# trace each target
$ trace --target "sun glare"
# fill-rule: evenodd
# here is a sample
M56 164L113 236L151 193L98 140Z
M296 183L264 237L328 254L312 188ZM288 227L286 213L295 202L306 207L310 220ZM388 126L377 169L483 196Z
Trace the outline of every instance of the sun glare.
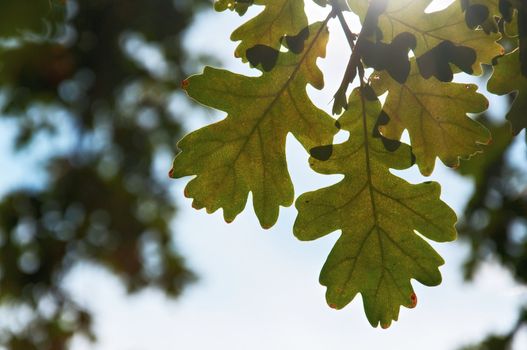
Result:
M427 13L436 12L444 9L451 5L455 0L435 0L426 8L425 12Z
M312 21L317 21L322 20L326 17L330 10L329 5L324 8L318 5L311 1L307 1L305 7L306 12L311 22ZM456 0L433 0L427 8L425 12L429 13L439 11L444 9L452 4Z
M312 1L306 1L305 4L305 10L310 22L313 23L311 22L321 21L325 19L328 14L330 10L330 6L322 7L316 4Z

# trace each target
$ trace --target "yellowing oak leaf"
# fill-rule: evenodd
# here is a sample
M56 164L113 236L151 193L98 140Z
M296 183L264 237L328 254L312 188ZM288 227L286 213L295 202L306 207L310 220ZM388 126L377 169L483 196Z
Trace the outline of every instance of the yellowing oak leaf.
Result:
M511 109L507 115L507 119L511 122L513 134L517 135L525 128L527 128L527 77L522 74L518 49L513 52L498 59L498 63L494 68L494 72L488 84L488 91L499 95L503 95L515 92L517 95Z
M252 192L255 212L263 228L271 227L277 220L280 205L289 207L294 201L293 187L288 172L285 154L286 135L291 132L307 150L322 143L329 143L337 130L331 117L314 106L307 96L306 89L308 83L321 90L324 84L322 73L316 65L317 58L325 56L328 34L326 22L311 25L305 47L300 55L289 52L280 54L277 64L271 72L258 77L248 77L218 69L206 68L202 75L194 76L184 83L189 96L201 103L228 113L227 118L215 124L205 127L186 136L178 145L182 152L175 158L172 177L196 176L186 187L186 195L194 199L194 207L206 208L209 213L223 207L225 220L230 222L245 208L248 192Z
M443 76L444 72L438 71L436 65L442 61L452 63L465 72L478 75L482 73L481 63L491 63L492 59L503 53L503 48L495 42L500 38L499 34L488 35L482 30L473 30L468 27L465 20L465 16L457 2L441 11L430 13L425 13L425 9L430 5L431 0L399 0L395 1L381 0L348 0L351 9L363 19L370 4L381 4L386 7L384 12L378 17L378 26L382 35L378 38L387 43L392 42L394 38L403 33L408 33L414 35L416 39L415 55L425 71Z
M323 174L345 174L344 180L332 186L304 194L297 199L296 206L299 213L294 228L295 235L302 240L315 240L337 230L343 230L321 272L320 281L327 289L326 297L330 306L339 309L350 303L357 293L361 293L367 318L373 326L387 327L398 318L400 306L415 307L417 300L410 281L414 279L428 286L438 285L442 280L438 267L444 263L442 259L434 250L417 232L425 237L439 242L452 241L456 236L454 225L456 221L455 213L439 199L440 187L436 182L413 185L391 174L388 168L405 169L414 164L410 146L385 139L378 132L376 123L380 115L382 122L381 106L373 92L367 88L363 93L358 88L352 94L347 112L339 119L342 128L350 132L349 140L342 144L317 148L312 151L311 165L314 170Z
M401 84L392 79L389 75L383 72L373 74L371 78L373 88L380 95L388 91L388 95L383 110L388 115L390 121L385 125L380 126L381 133L389 139L399 140L404 130L408 130L413 150L417 160L421 173L427 176L433 172L437 156L448 166L455 167L459 165L459 157L466 158L480 151L480 145L489 143L491 138L489 132L484 126L468 117L467 113L480 113L487 109L489 103L484 96L476 92L478 86L471 84L447 83L441 82L432 77L427 80L422 78L413 60L411 73L405 83Z
M255 0L253 5L265 5L264 10L258 15L244 24L233 32L231 36L231 40L241 42L236 49L235 55L245 60L247 59L247 50L257 47L268 47L279 51L281 45L281 41L284 36L297 36L308 24L307 17L304 10L304 0Z

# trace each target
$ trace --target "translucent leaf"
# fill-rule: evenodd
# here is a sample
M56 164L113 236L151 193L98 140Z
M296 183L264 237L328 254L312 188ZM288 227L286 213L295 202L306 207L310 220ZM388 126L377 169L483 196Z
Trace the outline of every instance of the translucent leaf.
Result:
M340 309L353 300L357 293L361 293L367 318L373 326L388 327L393 320L397 320L400 306L415 307L417 301L410 280L414 279L428 286L438 285L442 279L438 268L444 261L417 232L430 239L440 242L455 240L456 234L455 227L456 217L453 211L439 199L440 187L436 182L413 185L390 173L389 168L406 169L413 164L413 156L409 146L383 138L377 131L378 118L383 119L380 103L372 92L356 90L351 95L348 111L338 120L343 129L350 132L349 140L342 144L313 149L310 164L314 170L323 174L345 174L344 179L335 185L302 195L295 204L299 212L294 228L295 235L302 240L315 240L337 230L343 230L321 272L320 281L327 289L326 297L330 306Z
M484 96L476 92L478 86L471 84L445 83L433 78L426 80L422 78L413 60L412 70L405 84L398 83L385 73L375 73L372 77L372 86L380 96L388 90L388 94L384 107L384 111L389 117L389 122L385 125L380 126L381 133L389 139L399 140L404 130L408 130L410 136L412 147L417 159L417 163L423 175L430 175L433 171L437 156L448 166L455 167L459 164L459 157L467 158L480 151L480 144L489 144L491 137L487 129L479 123L468 117L467 113L480 113L487 109L489 103Z
M231 40L236 41L241 41L234 54L246 61L247 59L247 50L259 46L264 46L278 51L281 45L281 41L284 36L295 36L308 25L307 17L304 10L304 0L255 0L254 5L265 5L264 10L258 15L244 24L233 32L231 36Z
M280 205L289 207L294 201L293 186L288 173L285 155L285 143L287 134L291 132L307 150L317 145L329 143L337 130L331 117L314 106L307 96L306 87L308 83L321 90L324 84L322 73L316 65L317 58L324 57L328 38L326 23L317 23L309 27L310 35L301 54L291 52L281 53L273 70L258 77L248 77L218 69L206 68L203 74L192 77L184 83L187 93L198 102L229 113L226 119L187 135L179 144L182 151L175 159L172 177L196 176L186 187L186 195L194 199L194 208L206 208L209 213L223 207L225 220L230 222L244 209L248 194L252 192L255 211L263 228L271 227L277 220Z

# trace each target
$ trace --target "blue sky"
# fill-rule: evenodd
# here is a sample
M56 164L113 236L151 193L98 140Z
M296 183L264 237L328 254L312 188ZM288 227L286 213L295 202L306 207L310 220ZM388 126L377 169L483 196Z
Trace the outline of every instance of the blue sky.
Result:
M125 350L212 349L244 350L319 349L414 349L447 350L477 340L490 331L507 331L516 318L517 306L527 301L527 291L517 286L505 271L491 262L484 265L473 284L463 284L459 268L468 249L461 243L433 245L447 261L442 270L444 281L439 287L429 288L413 283L420 302L415 310L401 309L400 320L387 330L374 329L367 323L359 296L344 310L334 311L325 304L324 289L318 282L319 272L339 232L314 242L300 242L293 237L291 229L296 216L295 208L282 209L278 224L270 230L260 230L249 200L246 211L232 224L225 224L220 211L212 215L192 209L189 202L182 194L186 179L171 182L170 189L181 208L174 226L178 247L200 279L176 301L167 300L160 292L149 290L129 298L116 278L105 272L91 266L78 266L65 283L79 301L95 311L95 329L100 341L95 347L80 338L75 339L73 349ZM242 73L256 75L232 56L236 44L229 41L229 35L242 21L236 14L206 12L198 16L184 43L192 52L212 54L220 59L227 68ZM322 93L309 88L309 92L318 107L328 110L332 94L339 84L349 51L339 27L331 22L331 42L327 59L319 62L326 75L326 88ZM286 143L289 166L297 194L336 182L340 177L316 175L307 165L307 155L291 135ZM438 163L432 179L443 183L442 198L459 213L472 190L472 184ZM179 92L174 99L174 107L183 111L183 123L190 130L225 117L223 113L211 110L197 111ZM14 169L15 174L27 173L32 161L17 164L11 159L1 158L0 167ZM402 174L411 182L420 182L422 178L415 167ZM525 331L516 342L514 350L527 350L527 335ZM312 18L323 16L315 7L307 7ZM12 134L2 121L0 134ZM0 191L13 183L3 178ZM5 137L0 137L0 146L4 147ZM349 21L356 24L354 17L348 16ZM171 160L167 159L167 170Z

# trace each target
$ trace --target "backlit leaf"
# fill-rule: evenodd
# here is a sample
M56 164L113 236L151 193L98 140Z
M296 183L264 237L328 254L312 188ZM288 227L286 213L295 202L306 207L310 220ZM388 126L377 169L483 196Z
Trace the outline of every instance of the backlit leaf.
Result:
M206 208L209 213L223 207L225 220L230 222L244 209L248 194L252 192L255 211L263 227L271 227L277 220L280 205L289 207L294 201L293 186L288 173L285 155L285 143L287 134L291 132L307 150L321 144L330 143L337 130L331 117L314 106L307 96L306 87L309 83L320 90L324 84L322 73L316 65L317 58L325 56L328 33L325 23L316 23L309 28L310 35L301 54L281 53L273 70L258 77L248 77L218 69L206 68L203 74L192 77L184 83L188 94L197 101L208 106L227 112L228 116L224 120L191 133L178 143L182 152L175 158L172 177L196 176L187 186L186 195L194 199L194 207Z
M326 297L330 306L339 309L350 303L357 293L361 293L367 317L373 326L380 324L385 328L398 318L400 306L414 307L417 301L410 280L414 279L428 286L438 285L442 280L438 268L444 261L417 232L429 239L441 242L455 240L456 234L454 226L456 219L454 212L439 199L440 187L436 182L413 185L390 173L389 168L405 169L413 165L413 156L409 146L385 139L377 132L377 121L381 113L381 105L372 92L360 92L357 88L351 95L348 111L338 120L343 129L351 132L347 142L332 147L330 156L324 159L310 158L310 164L314 170L323 174L345 174L344 179L335 185L302 195L296 203L299 214L294 227L294 233L300 240L315 240L337 230L342 231L321 272L320 281L327 289Z
M401 84L392 79L387 73L375 73L372 77L372 84L379 96L388 90L388 95L383 109L389 117L389 123L380 127L382 134L390 139L399 140L404 130L408 130L413 150L417 158L417 163L423 175L431 175L437 156L448 166L455 167L459 164L459 157L467 158L480 150L480 144L487 144L490 140L490 134L485 127L468 117L466 113L480 113L487 109L488 103L484 96L476 92L478 86L471 84L447 83L441 82L434 78L426 80L420 75L413 60L411 73L406 82Z
M246 60L248 50L257 46L264 46L275 50L279 50L281 43L281 39L285 36L295 36L308 25L307 17L304 10L304 0L255 0L253 4L265 6L264 10L254 18L250 20L234 31L231 36L231 40L236 41L241 41L235 52L236 56Z

